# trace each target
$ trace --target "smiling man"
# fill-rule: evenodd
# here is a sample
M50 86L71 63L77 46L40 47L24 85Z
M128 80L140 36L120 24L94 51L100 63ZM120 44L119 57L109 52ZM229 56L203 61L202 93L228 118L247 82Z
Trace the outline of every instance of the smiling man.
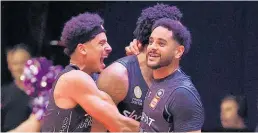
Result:
M153 26L153 30L149 39L149 44L147 48L147 66L153 69L153 81L144 102L143 113L141 121L140 126L141 131L146 132L200 132L204 121L204 110L200 98L199 94L188 76L180 69L179 64L181 57L189 51L191 40L190 32L178 21L172 20L167 18L163 18L155 22Z

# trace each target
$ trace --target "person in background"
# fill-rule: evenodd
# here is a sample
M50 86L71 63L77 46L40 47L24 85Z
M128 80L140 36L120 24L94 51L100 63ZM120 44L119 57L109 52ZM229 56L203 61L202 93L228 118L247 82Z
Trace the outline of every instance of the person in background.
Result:
M52 85L56 76L63 68L60 66L54 66L51 60L46 60L48 59L44 57L40 57L38 58L33 58L28 60L25 65L23 73L21 76L21 79L24 84L26 94L30 96L31 99L30 102L32 108L32 112L29 118L17 127L8 132L39 132L41 127L41 123L42 117L45 113L47 105L48 105L49 93L52 87ZM32 80L35 79L37 80Z
M222 129L221 129L223 132L228 131L232 132L239 131L249 131L249 130L246 125L245 120L247 117L247 109L246 100L244 96L239 96L229 95L222 99L221 105L220 120L221 118Z
M21 43L16 45L11 48L8 48L6 52L8 68L11 73L13 80L10 84L4 85L1 89L2 94L1 95L1 131L4 132L11 130L15 128L27 119L28 119L32 111L30 107L29 106L30 97L24 92L24 85L21 80L20 77L23 72L23 69L25 64L27 60L31 58L31 52L28 46L24 44Z

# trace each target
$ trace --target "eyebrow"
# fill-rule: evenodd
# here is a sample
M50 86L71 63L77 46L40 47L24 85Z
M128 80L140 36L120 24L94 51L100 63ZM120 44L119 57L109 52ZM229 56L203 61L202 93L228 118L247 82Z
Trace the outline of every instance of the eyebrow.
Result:
M166 43L167 41L161 38L158 38L159 41L162 41Z
M100 43L104 43L108 41L105 39L103 39L98 42Z

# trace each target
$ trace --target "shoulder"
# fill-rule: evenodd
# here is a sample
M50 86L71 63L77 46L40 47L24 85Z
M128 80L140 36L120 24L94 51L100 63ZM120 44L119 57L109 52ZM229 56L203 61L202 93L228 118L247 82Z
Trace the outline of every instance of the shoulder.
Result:
M172 110L193 110L197 109L201 111L203 110L202 102L201 101L199 95L198 95L190 89L183 87L177 87L173 92L170 97L169 104Z
M102 91L103 91L109 95L110 95L114 102L117 104L123 100L127 94L128 84L128 76L127 69L121 64L117 62L115 62L102 71L98 78L97 83L98 88Z
M129 55L131 56L126 56L122 58L121 58L114 62L117 62L121 64L125 67L126 67L131 64L134 63L135 63L139 60L137 60L137 56L135 55Z
M94 81L91 76L84 72L79 70L72 70L60 76L59 80L58 78L57 80L55 88L55 92L75 92L74 89L70 89L72 88L76 88L77 91L81 89L85 89L85 87L91 88L89 87L93 86L97 86L96 85ZM66 90L68 91L65 91Z
M14 95L16 95L21 92L23 91L21 90L16 86L14 82L10 82L12 83L4 84L1 88L1 95L2 93L1 98L4 97L10 97Z
M190 101L188 100L193 101L200 102L199 94L198 93L196 89L185 87L179 87L177 88L173 91L171 95L176 98L178 99L182 99L184 101Z
M72 70L68 72L63 74L63 76L62 74L58 80L58 82L65 82L69 83L74 82L81 82L86 81L93 80L91 76L84 72L80 70Z
M121 64L117 62L115 62L113 63L101 72L100 76L99 74L98 83L101 79L102 81L104 77L106 79L104 80L114 81L118 80L119 81L126 81L128 78L127 74L128 75L126 67Z

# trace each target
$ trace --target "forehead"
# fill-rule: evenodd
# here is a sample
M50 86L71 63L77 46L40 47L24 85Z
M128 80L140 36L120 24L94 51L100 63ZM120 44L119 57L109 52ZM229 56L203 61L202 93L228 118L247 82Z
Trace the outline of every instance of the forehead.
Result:
M20 49L13 51L9 51L7 54L7 56L8 60L12 61L19 60L28 60L26 59L30 58L30 54L25 50L21 49Z
M92 39L92 41L96 41L107 40L107 38L106 33L102 32L103 33L98 33L100 34L96 35L94 39Z
M221 106L222 108L231 107L237 107L237 104L235 100L227 100L223 101Z
M161 26L160 26L156 28L152 31L151 36L152 38L156 39L160 38L161 39L167 40L171 39L172 41L172 38L173 32L168 30L168 29Z

